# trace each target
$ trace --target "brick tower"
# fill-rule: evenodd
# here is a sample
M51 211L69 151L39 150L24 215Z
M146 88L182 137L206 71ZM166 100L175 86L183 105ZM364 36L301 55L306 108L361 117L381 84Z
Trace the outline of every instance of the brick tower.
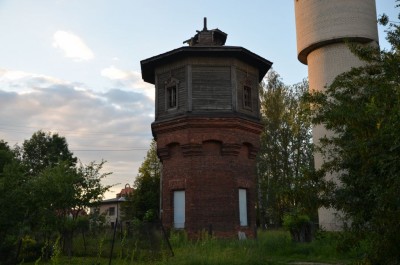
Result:
M352 54L345 41L351 41L367 45L376 45L378 41L377 21L376 14L375 0L294 0L296 20L297 44L298 58L300 62L308 65L309 87L311 91L323 91L327 85L329 86L337 75L350 70L353 67L361 66L362 64L358 57ZM333 209L320 208L318 213L320 226L327 230L340 230L342 226L338 212ZM314 143L318 143L320 138L332 134L323 127L325 126L319 125L313 128L313 139ZM314 155L316 168L320 168L323 163L323 159L321 155L317 153ZM337 181L337 176L334 174L325 177Z
M193 37L185 42L189 45L141 61L142 76L145 81L155 85L155 120L152 125L152 131L157 143L158 156L163 164L161 186L161 209L162 223L166 228L185 229L192 238L202 230L208 231L219 237L233 237L240 231L251 237L255 226L256 172L255 158L259 147L259 136L261 132L258 91L259 83L270 68L272 63L242 47L224 46L227 34L218 29L208 30L204 18L204 28Z

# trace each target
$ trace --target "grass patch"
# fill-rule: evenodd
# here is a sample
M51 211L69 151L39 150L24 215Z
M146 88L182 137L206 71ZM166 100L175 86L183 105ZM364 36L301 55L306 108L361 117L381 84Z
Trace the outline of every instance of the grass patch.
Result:
M260 231L258 239L254 240L250 239L241 241L234 239L229 240L212 238L205 235L201 240L189 241L184 233L171 233L170 240L175 256L171 258L165 244L161 243L159 247L155 250L144 249L132 240L125 238L119 239L115 247L114 255L111 264L118 265L143 264L166 265L205 265L209 264L218 265L261 264L265 265L284 264L289 264L292 262L322 262L336 264L348 264L353 259L348 255L342 254L337 252L337 236L333 233L324 233L319 236L311 243L296 243L292 241L287 231ZM74 252L74 257L70 259L66 257L60 257L57 264L65 264L106 265L109 261L108 257L110 249L110 244L109 240L101 240L93 238L88 240L87 244L91 246L91 256L78 255ZM40 261L37 264L52 264L52 261ZM97 250L90 241L90 240L97 241ZM27 264L34 264L36 263L24 263Z
M310 243L296 243L292 241L288 232L284 231L264 231L259 233L258 240L248 240L244 241L232 240L209 239L194 242L190 242L183 240L177 240L172 237L171 242L175 247L176 257L158 264L257 264L286 264L291 262L300 261L338 263L343 263L349 259L349 257L336 252L336 238L332 236L328 235L321 237Z

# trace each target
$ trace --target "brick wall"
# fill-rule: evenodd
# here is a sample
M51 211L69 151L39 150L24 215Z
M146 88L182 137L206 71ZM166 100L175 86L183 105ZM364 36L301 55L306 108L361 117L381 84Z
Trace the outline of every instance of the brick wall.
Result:
M177 190L185 190L185 228L190 236L194 237L203 230L208 231L212 229L213 234L220 237L236 237L238 231L245 231L247 236L252 237L255 223L256 177L255 157L259 146L259 135L261 131L261 125L255 122L233 117L229 118L185 118L161 123L153 124L152 129L157 141L158 153L163 163L162 182L162 218L164 226L168 228L173 228L173 192ZM247 202L248 226L240 228L239 217L239 199L238 192L239 188L247 189Z

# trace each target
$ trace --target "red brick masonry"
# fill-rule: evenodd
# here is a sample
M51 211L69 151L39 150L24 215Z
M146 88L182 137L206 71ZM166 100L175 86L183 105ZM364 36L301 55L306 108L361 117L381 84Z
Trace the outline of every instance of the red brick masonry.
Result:
M191 237L195 237L201 230L209 231L211 226L213 234L219 237L237 237L238 231L244 231L248 237L254 237L256 188L256 163L255 159L259 145L259 138L262 128L260 123L238 117L212 118L185 117L167 121L152 123L152 130L157 142L158 154L163 164L162 179L162 217L163 225L167 228L173 228L173 192L177 190L185 190L185 229ZM239 201L238 188L243 188L247 190L247 200L248 226L241 228L239 220Z

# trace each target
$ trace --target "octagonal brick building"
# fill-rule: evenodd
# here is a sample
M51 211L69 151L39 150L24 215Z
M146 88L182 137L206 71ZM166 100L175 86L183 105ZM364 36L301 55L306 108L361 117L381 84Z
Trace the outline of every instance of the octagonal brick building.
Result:
M162 163L161 192L161 217L164 227L171 229L185 229L190 237L195 237L202 231L208 231L219 237L232 237L243 231L249 237L254 237L256 188L256 156L260 142L259 138L262 128L260 121L260 106L258 94L259 84L271 66L271 62L242 47L225 46L227 34L218 29L208 30L205 18L204 28L193 37L184 42L188 45L141 61L142 76L145 81L155 85L155 120L152 124L152 132L157 144L157 153Z

